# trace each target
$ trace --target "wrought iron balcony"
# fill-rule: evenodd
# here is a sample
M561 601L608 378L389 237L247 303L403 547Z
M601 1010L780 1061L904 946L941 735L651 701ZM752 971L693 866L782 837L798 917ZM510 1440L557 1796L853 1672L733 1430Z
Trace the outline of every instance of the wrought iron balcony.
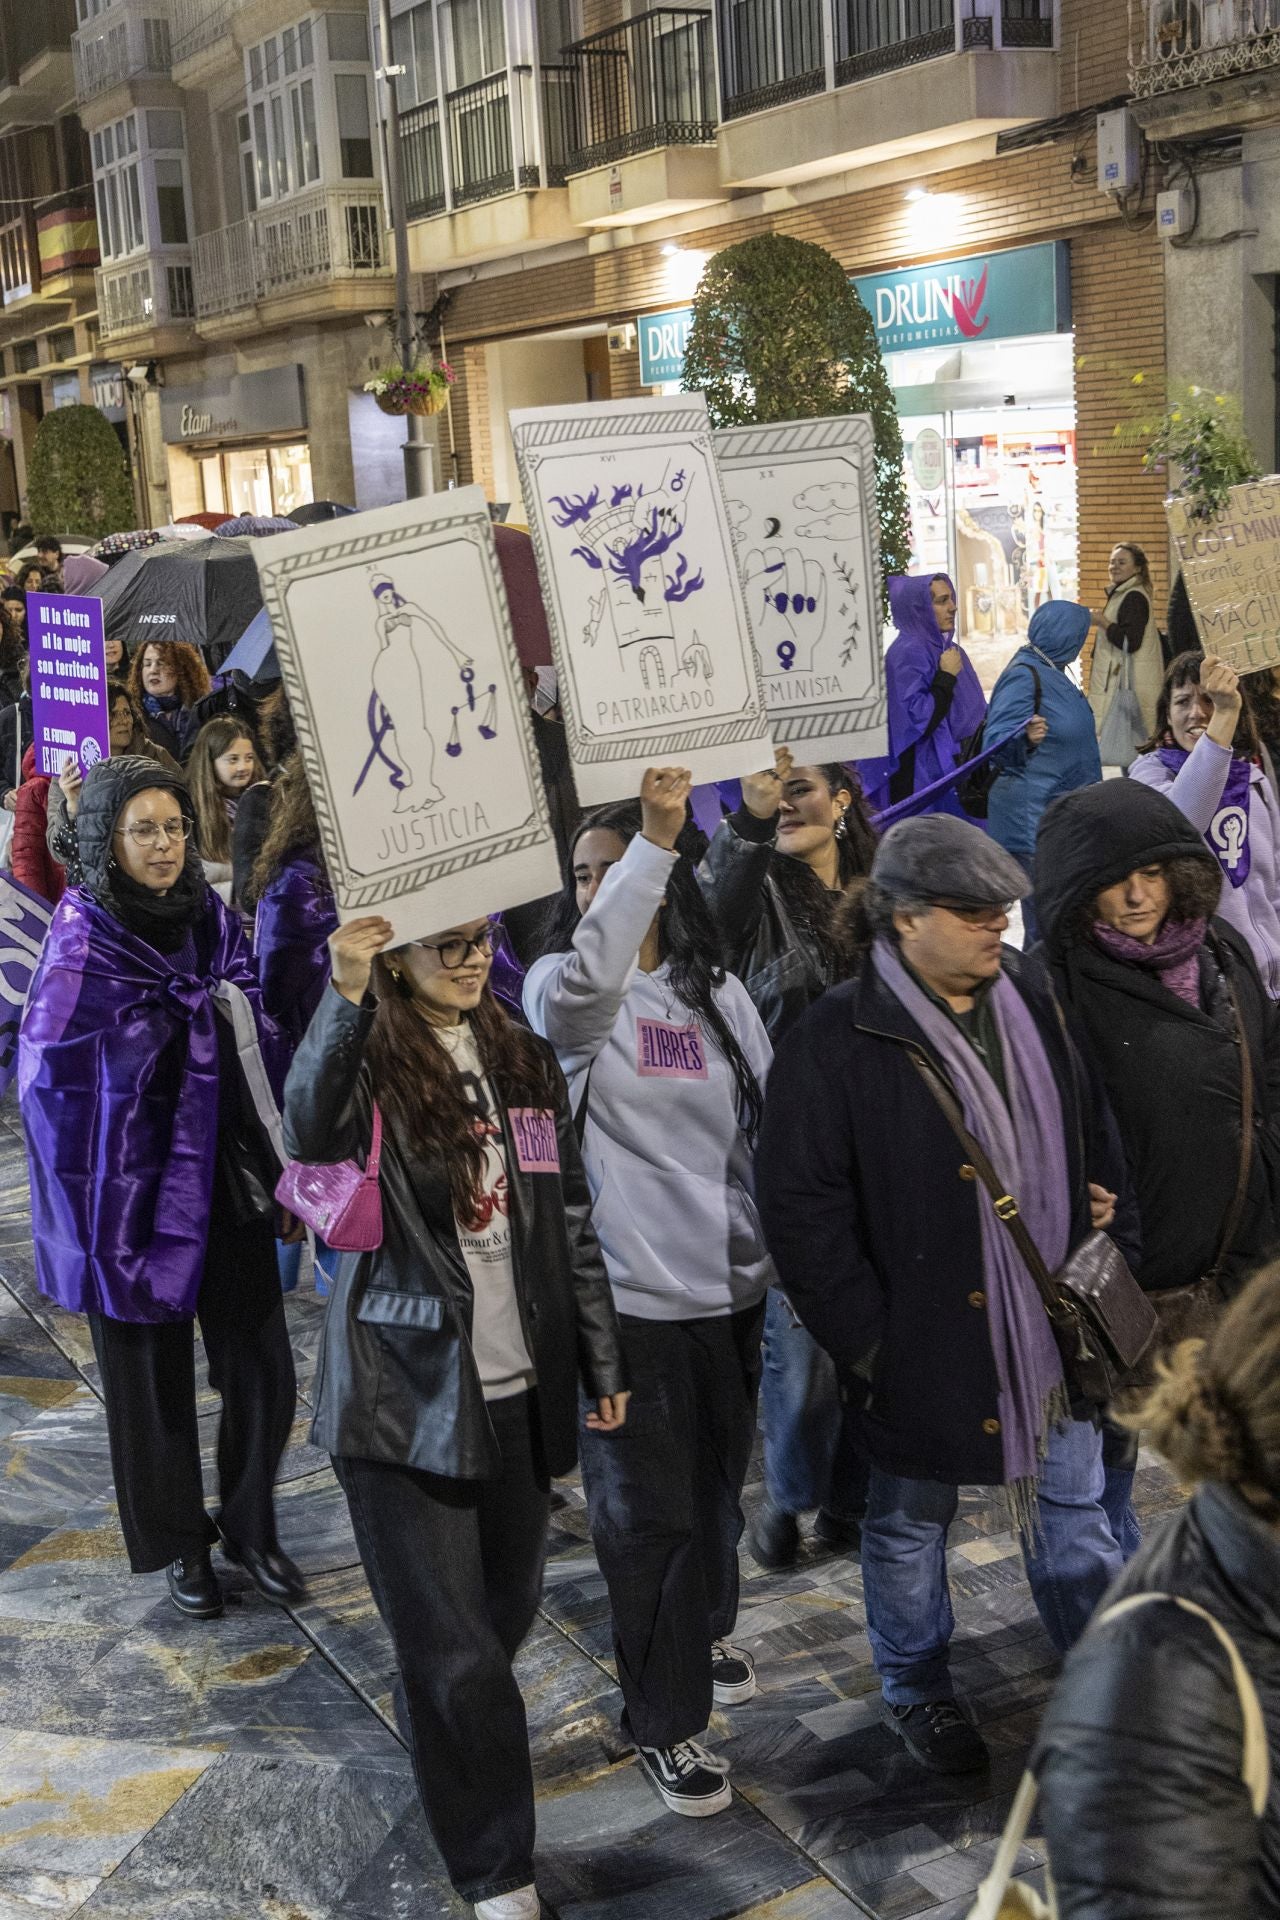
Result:
M161 254L153 254L99 269L97 275L100 338L105 342L124 335L189 323L194 318L195 308L190 249L171 249Z
M317 286L387 275L391 270L381 195L366 190L313 192L223 228L197 236L193 249L195 313L203 320L253 307L258 302Z
M119 0L75 33L72 40L73 66L77 98L84 102L138 74L169 74L171 61L171 43L168 0Z
M576 79L578 138L570 154L569 171L576 173L660 147L709 144L715 137L714 68L711 38L712 16L709 8L659 7L571 44L563 51L572 57Z
M1280 0L1141 0L1129 10L1133 40L1131 85L1139 100L1280 67Z
M726 119L750 114L822 91L826 83L821 0L718 0L718 30L721 68L722 112Z
M440 108L437 99L404 110L400 116L401 169L404 188L407 218L417 220L434 216L446 210L446 198L441 139Z
M172 57L175 64L185 61L230 32L233 18L246 0L171 0Z
M257 278L255 269L252 222L246 219L196 236L192 248L195 310L200 319L253 307L257 296Z
M31 296L39 287L39 260L34 216L31 208L25 208L15 217L0 225L0 287L6 305Z

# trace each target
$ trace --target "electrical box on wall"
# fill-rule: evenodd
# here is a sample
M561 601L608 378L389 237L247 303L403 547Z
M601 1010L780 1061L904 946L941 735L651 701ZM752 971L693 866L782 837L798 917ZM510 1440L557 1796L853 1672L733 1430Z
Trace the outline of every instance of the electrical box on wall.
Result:
M635 350L637 336L634 324L627 323L609 329L607 339L610 353L619 354Z
M1157 197L1156 208L1157 231L1165 238L1172 239L1181 237L1191 232L1194 218L1191 193L1184 189L1162 191Z
M1097 115L1098 185L1100 191L1125 194L1137 187L1141 176L1141 134L1129 110L1121 109Z

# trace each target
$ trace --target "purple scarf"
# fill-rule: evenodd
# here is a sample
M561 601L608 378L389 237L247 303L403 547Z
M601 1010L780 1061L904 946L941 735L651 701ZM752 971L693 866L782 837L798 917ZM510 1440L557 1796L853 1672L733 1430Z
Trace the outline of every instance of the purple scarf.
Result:
M1205 937L1206 921L1201 918L1191 921L1167 921L1154 943L1146 944L1103 922L1095 922L1091 937L1102 951L1116 960L1156 974L1164 986L1182 1000L1199 1009L1201 1005L1199 955Z
M966 1124L1019 1204L1020 1213L1050 1272L1056 1271L1069 1251L1071 1211L1062 1106L1051 1064L1033 1017L1014 984L1001 974L989 990L1003 1054L1008 1104L968 1041L911 977L891 943L881 935L873 947L876 970L929 1042L960 1100ZM1037 1532L1036 1484L1052 1425L1069 1416L1069 1398L1056 1341L1038 1291L1010 1236L983 1190L979 1192L983 1262L993 1354L998 1378L1004 1481L1014 1526L1033 1538Z
M191 1319L204 1267L218 1128L219 1066L214 986L224 978L240 988L250 1003L277 1096L279 1092L279 1036L261 1012L258 988L237 919L210 892L193 944L168 957L137 937L82 889L69 889L55 910L28 1000L19 1042L19 1099L27 1139L37 1279L41 1292L64 1308L141 1324Z
M1219 806L1204 835L1207 844L1218 860L1226 878L1234 888L1241 888L1248 879L1251 867L1251 853L1249 841L1250 811L1250 789L1253 767L1249 760L1233 754ZM1176 747L1164 747L1157 750L1157 758L1176 777L1189 758L1188 752Z

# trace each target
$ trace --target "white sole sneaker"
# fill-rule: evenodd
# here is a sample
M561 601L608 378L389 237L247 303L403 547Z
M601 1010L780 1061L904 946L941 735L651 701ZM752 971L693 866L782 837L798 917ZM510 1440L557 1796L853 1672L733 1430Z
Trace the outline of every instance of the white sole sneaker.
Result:
M695 1794L681 1790L678 1780L666 1781L661 1769L642 1748L638 1748L637 1754L640 1767L669 1810L684 1818L707 1818L727 1809L732 1805L732 1790L721 1764L708 1764L705 1759L700 1762L703 1779L709 1790ZM710 1789L710 1777L718 1776L719 1784ZM697 1743L685 1742L684 1747L694 1747Z
M540 1920L542 1909L535 1887L531 1886L475 1903L473 1911L476 1920Z
M754 1697L758 1690L756 1677L753 1672L750 1678L742 1682L728 1685L717 1683L713 1684L713 1701L718 1706L728 1706L742 1703Z
M742 1703L754 1697L757 1691L757 1679L754 1664L750 1656L744 1650L726 1641L714 1643L713 1651L713 1701L718 1706L729 1706ZM715 1670L714 1654L718 1651L723 1651L724 1655L743 1671L743 1676L740 1680L722 1681L714 1678Z

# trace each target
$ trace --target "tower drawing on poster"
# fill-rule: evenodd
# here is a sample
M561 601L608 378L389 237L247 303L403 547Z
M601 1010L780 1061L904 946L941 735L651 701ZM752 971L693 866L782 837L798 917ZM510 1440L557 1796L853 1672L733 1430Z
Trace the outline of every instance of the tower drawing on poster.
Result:
M570 753L581 799L588 805L634 791L643 767L668 759L689 766L698 779L728 778L755 766L768 739L759 679L704 405L699 395L513 412L511 427L556 650Z
M874 438L870 419L859 415L726 429L713 436L774 738L780 743L820 742L829 758L873 757L887 750L887 723L881 645L881 582L875 492Z
M470 487L255 542L255 554L341 920L382 910L402 942L550 892L559 883L558 863L487 506L479 489Z

